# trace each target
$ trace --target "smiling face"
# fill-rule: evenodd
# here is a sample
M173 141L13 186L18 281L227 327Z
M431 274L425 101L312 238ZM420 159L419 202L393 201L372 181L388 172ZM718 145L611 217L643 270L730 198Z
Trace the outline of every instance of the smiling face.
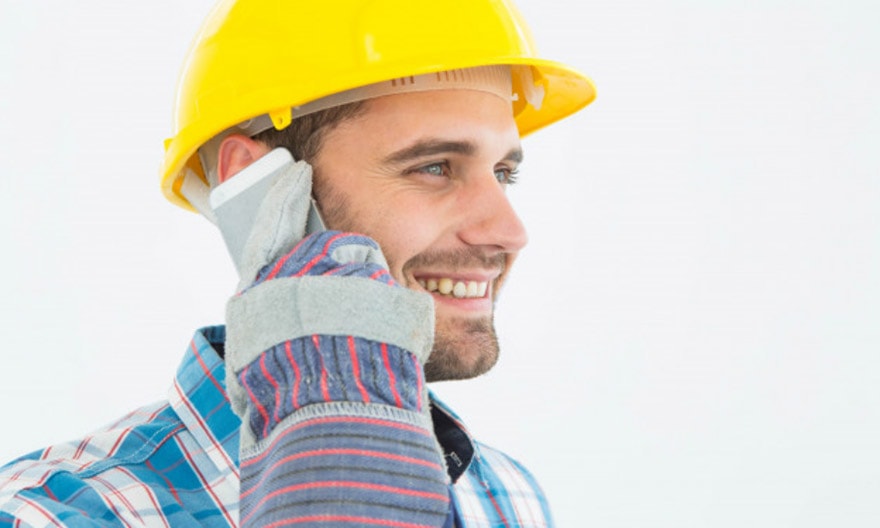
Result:
M493 323L494 301L515 257L526 242L526 231L506 198L505 189L511 183L522 156L518 131L511 114L511 104L492 94L468 90L445 90L393 95L370 100L358 116L344 121L326 134L312 163L315 173L315 195L329 228L366 234L378 242L388 262L392 276L404 287L430 292L435 301L436 323L434 349L424 370L429 381L470 378L486 372L498 359L498 346Z

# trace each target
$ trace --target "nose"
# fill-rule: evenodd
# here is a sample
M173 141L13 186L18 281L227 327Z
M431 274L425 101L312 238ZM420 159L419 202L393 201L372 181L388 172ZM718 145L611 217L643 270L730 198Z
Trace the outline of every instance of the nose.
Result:
M498 183L493 173L490 178L482 178L479 182L475 182L462 194L466 195L464 220L459 229L458 237L468 245L493 247L508 253L516 253L526 245L528 239L525 227L513 208L502 185Z

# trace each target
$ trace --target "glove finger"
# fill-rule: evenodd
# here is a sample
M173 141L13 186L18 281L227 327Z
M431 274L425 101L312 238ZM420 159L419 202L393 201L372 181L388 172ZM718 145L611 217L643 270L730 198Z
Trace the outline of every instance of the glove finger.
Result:
M382 268L387 269L388 265L379 247L373 240L361 235L354 235L341 240L335 241L329 250L331 259L341 264L350 263L367 263L374 264Z
M387 270L373 263L349 263L329 270L322 274L326 276L340 276L363 277L379 281L387 284L393 286L397 284Z
M254 285L278 277L295 277L307 275L322 275L347 263L368 263L387 270L387 264L378 245L371 239L363 235L333 231L325 231L308 237L273 264L261 270Z

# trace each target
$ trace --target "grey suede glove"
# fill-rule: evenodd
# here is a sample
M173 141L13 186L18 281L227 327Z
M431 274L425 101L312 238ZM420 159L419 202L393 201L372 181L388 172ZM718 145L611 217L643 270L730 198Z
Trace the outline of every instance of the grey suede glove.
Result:
M303 240L310 202L311 166L301 161L284 166L279 172L258 212L242 258L240 292L229 301L227 308L227 330L226 357L228 388L234 408L242 417L247 414L249 395L238 383L237 374L267 351L281 343L314 335L347 336L395 346L413 355L421 366L427 360L433 342L434 322L433 301L429 295L398 286L387 272L387 264L378 245L366 236L327 231L311 235ZM242 436L242 448L252 439Z
M245 244L240 292L227 305L226 384L233 408L242 421L240 433L240 523L244 527L292 524L317 527L338 519L365 525L446 526L451 520L449 481L442 453L434 434L423 368L432 346L434 326L433 300L429 295L398 286L386 269L387 265L377 243L363 235L326 231L303 237L308 211L311 170L301 161L282 168L256 216L255 226Z

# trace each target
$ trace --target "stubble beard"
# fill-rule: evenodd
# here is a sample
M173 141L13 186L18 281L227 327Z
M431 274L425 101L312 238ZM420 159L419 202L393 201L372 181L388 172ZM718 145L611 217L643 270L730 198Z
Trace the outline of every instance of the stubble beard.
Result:
M475 319L455 318L448 320L436 319L435 336L431 354L424 367L426 380L430 382L439 381L471 379L487 372L497 363L500 353L500 349L492 317Z

